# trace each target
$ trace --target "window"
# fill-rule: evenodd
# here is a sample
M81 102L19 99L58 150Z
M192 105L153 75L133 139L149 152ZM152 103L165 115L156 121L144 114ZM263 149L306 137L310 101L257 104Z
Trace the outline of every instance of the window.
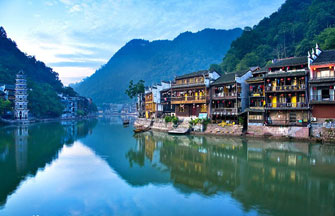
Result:
M178 109L179 112L185 112L185 107L182 105L180 105Z

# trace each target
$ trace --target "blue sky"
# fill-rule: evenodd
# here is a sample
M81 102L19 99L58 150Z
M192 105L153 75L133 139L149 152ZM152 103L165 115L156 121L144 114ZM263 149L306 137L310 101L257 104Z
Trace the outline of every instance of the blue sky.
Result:
M0 25L4 27L9 37L16 41L20 49L30 55L34 55L38 59L44 62L58 72L64 84L79 81L85 77L90 75L103 64L107 62L110 57L129 40L136 38L146 39L150 41L160 39L172 39L182 32L189 31L196 32L205 28L228 29L255 25L264 17L269 15L278 9L285 0L273 0L269 1L259 0L95 0L0 0Z

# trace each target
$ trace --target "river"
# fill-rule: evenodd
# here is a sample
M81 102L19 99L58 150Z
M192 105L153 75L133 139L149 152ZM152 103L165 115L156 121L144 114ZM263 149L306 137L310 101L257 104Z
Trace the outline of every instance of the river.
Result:
M28 126L0 126L0 215L27 215L31 216L72 215L194 215L295 215L335 215L335 147L296 141L286 141L247 139L227 137L195 136L174 136L157 132L148 132L134 135L131 127L124 127L115 118L74 122L59 122L35 124Z

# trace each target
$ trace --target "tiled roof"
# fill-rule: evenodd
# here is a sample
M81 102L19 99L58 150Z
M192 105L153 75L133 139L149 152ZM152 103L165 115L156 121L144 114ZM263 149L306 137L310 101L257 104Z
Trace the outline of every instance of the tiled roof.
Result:
M5 85L5 89L8 90L15 90L15 85Z
M284 67L291 66L295 66L308 64L307 57L308 56L303 56L301 57L294 57L282 59L275 60L272 64L267 67L269 68Z
M320 55L313 61L312 65L318 65L322 64L335 63L335 50L325 50L327 51L322 51Z
M209 72L206 70L202 70L200 71L194 72L186 74L179 76L176 77L176 79L181 79L194 77L199 76L201 76Z
M252 77L246 80L248 82L250 82L263 81L264 79L263 75L262 77Z
M242 76L248 72L249 71L237 71L239 72L235 72L227 73L223 75L214 82L211 84L214 85L223 84L228 83L235 82L235 76L238 77Z
M294 71L290 72L277 72L273 73L271 72L264 76L267 78L282 77L302 76L306 75L307 71Z

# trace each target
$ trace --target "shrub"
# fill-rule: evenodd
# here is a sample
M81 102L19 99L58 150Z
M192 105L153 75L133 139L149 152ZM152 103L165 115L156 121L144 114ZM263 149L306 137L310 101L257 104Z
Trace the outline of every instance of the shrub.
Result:
M172 117L170 116L165 116L165 118L164 118L166 123L168 123L172 121Z
M179 120L178 117L174 116L173 115L172 120L173 124L176 125L177 125Z

